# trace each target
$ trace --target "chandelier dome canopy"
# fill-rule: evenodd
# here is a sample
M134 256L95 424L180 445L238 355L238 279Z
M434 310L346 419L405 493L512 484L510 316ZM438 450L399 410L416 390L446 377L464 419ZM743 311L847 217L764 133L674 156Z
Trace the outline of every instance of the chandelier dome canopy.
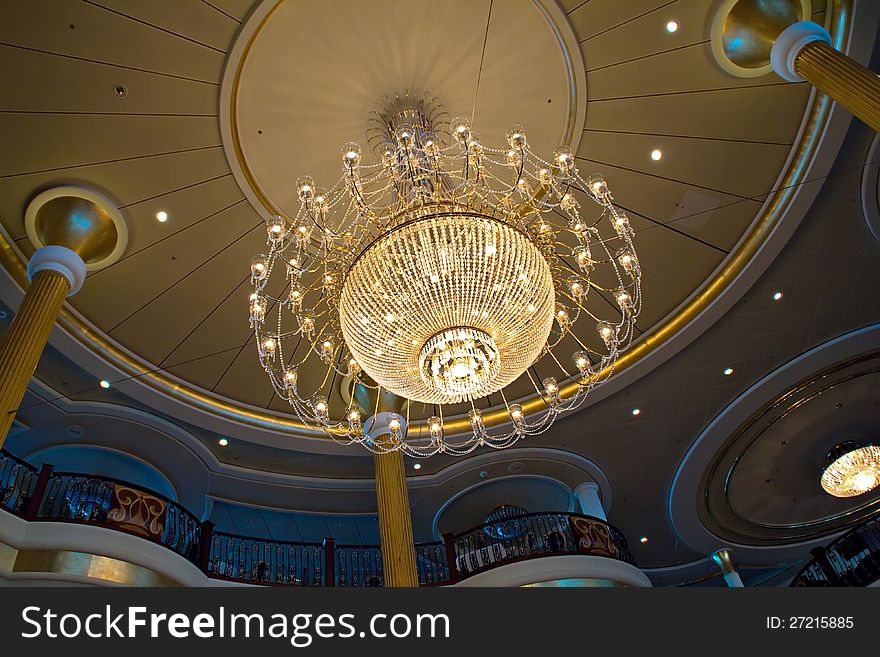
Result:
M554 314L555 294L550 267L538 248L524 235L500 220L442 205L426 215L394 229L373 243L353 264L343 285L339 306L342 334L356 361L379 385L409 400L428 403L455 403L478 399L498 391L515 380L539 357L549 335Z

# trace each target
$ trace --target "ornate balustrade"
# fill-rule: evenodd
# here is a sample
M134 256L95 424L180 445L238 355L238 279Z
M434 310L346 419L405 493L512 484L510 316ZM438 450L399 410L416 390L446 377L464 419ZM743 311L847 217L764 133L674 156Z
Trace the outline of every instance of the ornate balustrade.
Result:
M337 545L329 538L323 544L285 542L213 531L213 523L202 522L173 500L134 485L110 478L74 473L55 473L50 465L39 470L5 452L0 455L0 507L29 520L84 523L124 532L161 544L196 564L208 577L263 585L363 587L384 586L384 573L379 545ZM457 535L446 534L443 541L415 545L419 581L422 586L447 585L492 568L525 559L561 555L582 554L605 557L633 563L623 536L614 527L599 519L572 513L530 513L484 524Z
M244 537L213 531L210 541L210 552L205 570L210 577L253 583L276 585L325 586L324 551L322 544L291 543Z
M37 478L36 469L29 464L16 458L3 450L0 454L0 508L20 515L24 513L26 503L31 494Z
M880 580L880 516L876 516L839 537L827 546L812 550L813 557L793 580L791 587L866 586Z
M43 491L34 520L71 522L97 525L132 534L159 543L194 563L199 562L200 521L180 505L156 493L146 491L129 483L108 478L72 473L55 473L50 470L48 477L40 476L37 487Z
M467 577L506 564L537 557L576 554L582 554L605 557L634 563L622 534L606 522L597 518L574 513L530 513L492 523L487 523L453 537L456 571L457 578Z

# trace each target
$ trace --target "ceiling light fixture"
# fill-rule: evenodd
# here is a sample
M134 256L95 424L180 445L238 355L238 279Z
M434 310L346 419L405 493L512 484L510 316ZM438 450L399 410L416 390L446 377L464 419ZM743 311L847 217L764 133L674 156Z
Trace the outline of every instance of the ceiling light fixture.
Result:
M880 486L880 447L873 445L861 445L854 441L847 441L835 447L828 455L829 464L822 473L820 482L823 489L832 496L845 498L864 494Z
M224 438L222 438L218 440L218 444L222 447L226 447L229 443L228 439Z
M157 220L161 223L163 223L167 221L169 217L167 212L163 211L160 211L155 214Z
M591 389L609 376L620 353L631 342L641 305L641 273L629 219L614 203L606 181L599 175L580 177L572 150L561 145L548 162L531 151L524 128L515 124L507 132L507 145L499 150L483 144L466 119L452 119L433 96L397 96L368 120L367 139L378 161L369 164L359 145L349 142L341 150L342 178L332 189L323 189L308 175L296 182L299 210L291 217L273 216L267 220L267 252L252 258L250 313L259 359L278 395L290 402L299 418L343 443L359 443L377 453L400 449L416 458L439 453L467 454L479 446L508 447L522 437L545 432L560 413L580 406ZM422 418L407 407L408 423L398 422L384 440L366 437L358 410L330 407L331 390L324 388L338 376L426 405L468 404L469 431L459 438L445 434L443 420L463 411ZM571 377L556 353L566 344L578 345L573 355L575 392L565 399L555 376L547 376L538 384L526 370L540 361L545 371L556 366L561 377ZM517 381L534 389L546 405L543 411L527 417L519 404L508 404L502 390ZM498 402L498 392L510 419L505 431L490 432L475 401ZM305 363L311 373L320 362L321 376L297 375ZM614 310L602 306L603 297L614 299Z
M648 542L648 538L646 537L641 537L639 542L643 544Z
M415 470L419 470L422 468L422 464L417 462L413 464L413 469Z
M634 416L638 416L641 412L639 408L634 408L632 411L632 415Z
M729 376L733 374L734 373L734 369L730 367L727 368L723 370L723 374L726 376Z
M670 20L666 25L666 31L670 33L674 33L678 30L679 26L678 21L674 20Z
M101 380L99 383L100 387L104 389L108 389L112 386L111 385L108 380Z
M661 153L663 152L658 149L656 149L652 151L651 156L652 160L657 161L658 161L662 158L663 154Z
M772 297L774 301L778 301L782 299L783 297L783 293L781 292L775 292Z

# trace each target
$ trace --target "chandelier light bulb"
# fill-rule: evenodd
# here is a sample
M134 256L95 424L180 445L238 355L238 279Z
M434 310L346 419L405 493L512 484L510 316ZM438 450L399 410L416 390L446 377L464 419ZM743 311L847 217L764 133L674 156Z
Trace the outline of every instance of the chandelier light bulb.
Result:
M301 202L306 203L312 200L315 194L315 180L310 176L304 176L297 181L297 194Z
M349 142L343 147L342 152L343 162L346 167L351 168L356 167L360 161L361 157L361 150L359 145L354 142Z
M525 129L520 124L514 124L506 131L506 136L508 143L513 150L518 153L520 149L524 148L526 146L527 140Z
M641 308L641 278L632 225L614 203L607 181L597 173L584 180L577 171L575 154L565 145L544 158L531 151L523 126L511 125L500 148L482 142L466 118L452 119L432 96L398 96L368 120L368 149L349 141L339 151L342 178L330 189L319 188L312 176L299 177L294 187L300 210L267 220L267 251L252 258L249 312L260 362L277 394L290 403L294 413L309 426L323 429L339 442L360 444L375 451L400 450L416 458L439 453L466 454L483 445L501 448L546 430L558 415L581 406L591 389L611 376L615 361L634 337L635 322ZM396 439L376 442L365 435L366 420L330 392L342 379L408 400L406 422L396 415L387 425ZM506 404L506 388L517 399L529 391L547 407L526 417L522 404ZM575 340L583 348L574 354L575 375L564 369L557 351L562 340ZM616 304L610 307L592 288L603 290L609 279L620 282L609 290ZM547 374L536 391L526 371L534 365ZM296 376L301 365L310 376ZM466 415L457 404L471 405Z

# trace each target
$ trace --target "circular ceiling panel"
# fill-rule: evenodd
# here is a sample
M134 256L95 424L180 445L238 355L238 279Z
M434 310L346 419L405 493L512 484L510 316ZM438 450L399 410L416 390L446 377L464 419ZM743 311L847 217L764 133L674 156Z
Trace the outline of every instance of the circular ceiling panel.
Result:
M525 125L534 150L549 153L563 142L577 148L585 107L584 75L580 49L566 23L556 24L542 2L511 0L490 4L471 0L407 0L336 0L332 2L304 2L269 0L261 4L240 33L225 75L221 114L226 114L227 153L237 179L256 206L272 213L295 215L299 206L294 183L298 176L309 174L321 185L331 188L343 172L338 151L351 140L366 145L367 119L397 94L422 92L437 97L450 114L471 116L486 143L504 143L504 131L515 122Z

